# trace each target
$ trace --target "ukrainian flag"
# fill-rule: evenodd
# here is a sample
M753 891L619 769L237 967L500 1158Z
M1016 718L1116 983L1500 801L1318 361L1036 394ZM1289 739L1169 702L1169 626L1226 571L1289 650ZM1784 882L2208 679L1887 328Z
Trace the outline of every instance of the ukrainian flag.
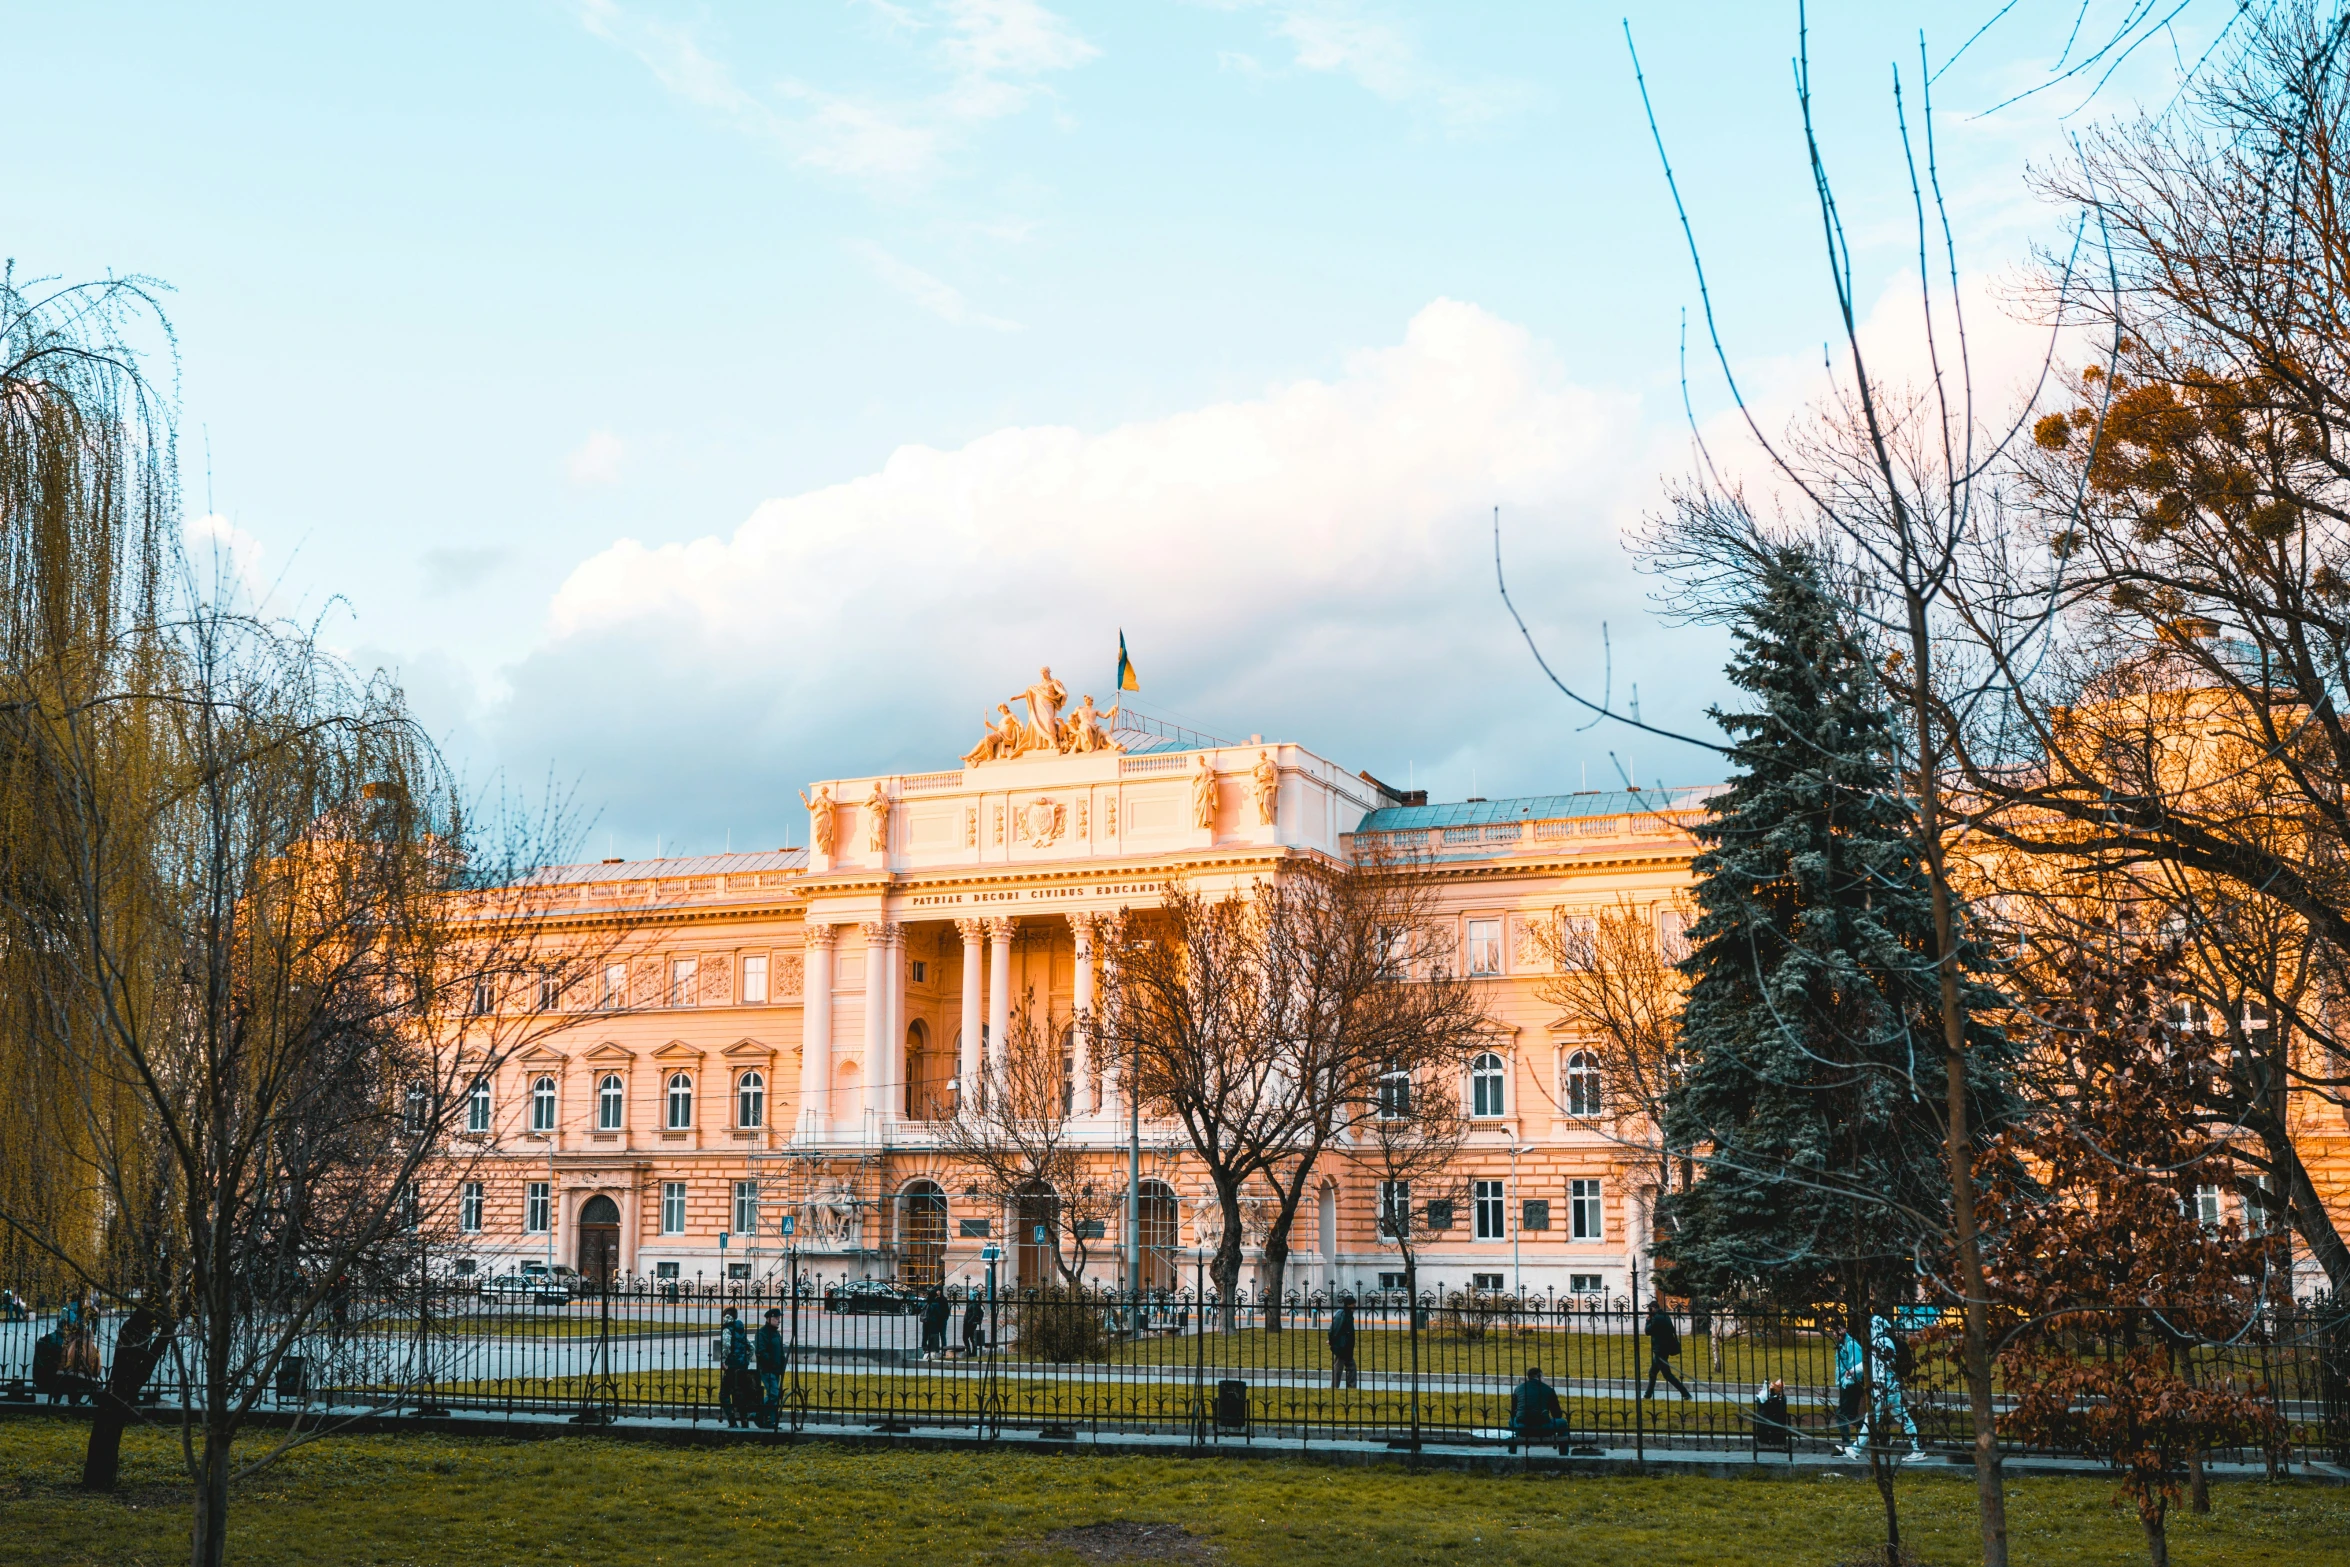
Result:
M1119 647L1116 688L1120 691L1139 691L1138 677L1128 654L1121 629L1119 636Z

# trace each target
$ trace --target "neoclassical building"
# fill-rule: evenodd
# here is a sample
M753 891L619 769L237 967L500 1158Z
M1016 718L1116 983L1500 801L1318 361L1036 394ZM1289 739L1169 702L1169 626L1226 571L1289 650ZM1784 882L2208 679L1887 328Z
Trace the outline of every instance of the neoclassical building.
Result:
M1048 1259L1028 1239L1045 1216L985 1192L941 1150L936 1110L976 1077L1020 1006L1056 1018L1082 1017L1094 998L1105 921L1152 907L1171 878L1207 892L1243 889L1305 858L1343 859L1375 841L1420 865L1460 965L1484 989L1493 1032L1460 1088L1469 1130L1456 1213L1421 1249L1424 1286L1623 1294L1641 1257L1653 1195L1584 1042L1545 998L1545 925L1628 903L1651 909L1668 950L1677 944L1704 790L1590 792L1429 805L1291 742L1223 743L1080 705L1047 675L956 766L925 773L826 779L805 790L811 849L565 866L548 872L548 924L591 944L625 931L599 973L564 999L570 1026L507 1060L464 1109L468 1160L452 1204L458 1268L504 1271L528 1259L657 1278L761 1279L796 1260L822 1275L974 1283L985 1248L1000 1247L1006 1283L1044 1277ZM1376 1185L1333 1157L1292 1239L1291 1287L1368 1290L1400 1281L1398 1257L1378 1236ZM1143 1121L1148 1153L1138 1212L1146 1287L1183 1285L1220 1221L1173 1128ZM1096 1060L1081 1026L1067 1034L1067 1093L1076 1140L1098 1149L1104 1187L1124 1193L1129 1119L1117 1060ZM2350 1206L2350 1118L2312 1099L2295 1107L2297 1137L2329 1203ZM1124 1285L1123 1209L1081 1242L1091 1279ZM2212 1186L2211 1212L2236 1205Z
M1623 1293L1649 1201L1610 1118L1606 1086L1541 991L1539 924L1627 899L1652 905L1672 942L1695 845L1685 831L1705 791L1593 792L1429 805L1291 742L1225 744L1066 704L1050 674L956 766L920 774L826 779L806 789L812 849L563 866L547 919L583 936L624 924L630 935L576 1005L574 1026L506 1061L466 1110L475 1152L453 1207L460 1268L504 1271L530 1258L630 1275L754 1279L773 1273L793 1247L803 1270L921 1282L977 1280L983 1247L1002 1246L1007 1283L1041 1276L1032 1221L969 1183L942 1153L931 1113L975 1074L1021 1004L1080 1017L1093 1000L1102 920L1154 905L1170 877L1204 890L1242 889L1305 857L1346 857L1373 835L1423 864L1462 965L1488 991L1493 1040L1473 1061L1460 1100L1472 1119L1461 1204L1421 1252L1424 1285ZM1400 1260L1376 1235L1374 1189L1337 1158L1294 1235L1291 1286L1373 1288L1399 1278ZM1215 1208L1166 1127L1144 1122L1150 1152L1139 1212L1146 1285L1189 1283L1195 1246L1215 1233ZM1076 1138L1100 1145L1105 1181L1124 1191L1129 1125L1117 1061L1095 1061L1079 1028L1069 1034L1069 1091ZM1123 1284L1122 1216L1088 1242L1090 1277Z

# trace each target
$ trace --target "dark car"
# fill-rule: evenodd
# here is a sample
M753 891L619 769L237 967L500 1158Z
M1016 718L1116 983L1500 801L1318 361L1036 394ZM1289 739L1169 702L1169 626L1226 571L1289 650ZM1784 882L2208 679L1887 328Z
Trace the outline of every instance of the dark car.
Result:
M882 1280L859 1280L827 1288L824 1298L825 1309L829 1312L846 1314L913 1315L922 1311L923 1295L904 1286Z

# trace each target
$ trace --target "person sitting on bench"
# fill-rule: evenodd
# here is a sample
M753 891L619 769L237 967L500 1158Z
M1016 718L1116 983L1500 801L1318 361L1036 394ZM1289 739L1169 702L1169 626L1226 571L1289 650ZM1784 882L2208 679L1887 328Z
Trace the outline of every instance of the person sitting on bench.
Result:
M1554 1389L1545 1381L1540 1366L1530 1366L1523 1381L1513 1390L1509 1428L1511 1435L1506 1450L1514 1455L1521 1440L1531 1446L1538 1441L1556 1441L1563 1456L1568 1444L1568 1430L1560 1403Z

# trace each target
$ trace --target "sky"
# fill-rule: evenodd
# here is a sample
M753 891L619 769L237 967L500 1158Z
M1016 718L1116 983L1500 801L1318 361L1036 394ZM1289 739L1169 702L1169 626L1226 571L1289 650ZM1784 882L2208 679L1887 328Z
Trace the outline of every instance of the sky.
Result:
M1514 600L1560 678L1675 732L1713 737L1724 636L1666 619L1629 541L1692 462L1691 425L1725 439L1732 419L1618 10L1575 3L1403 5L1369 0L807 0L757 6L632 0L342 6L3 4L13 150L0 241L22 277L145 273L169 284L189 525L270 610L307 624L358 666L394 672L472 790L571 799L593 857L804 844L797 791L812 779L948 767L1041 663L1107 706L1121 631L1141 677L1137 708L1215 736L1284 738L1437 800L1715 779L1713 754L1589 718L1547 682L1495 592L1495 518ZM2194 6L2107 81L2051 81L2079 12L2072 0L1816 3L1807 14L1815 110L1873 331L1895 344L1915 312L1919 250L1892 89L1921 133L1920 45L1933 63L1934 148L1991 396L2019 396L2048 340L2004 302L2065 222L2024 177L2101 116L2165 103L2209 39ZM1705 268L1725 353L1766 423L1793 413L1837 328L1792 82L1796 6L1747 0L1640 7L1627 22ZM2126 6L2090 0L2084 36Z

